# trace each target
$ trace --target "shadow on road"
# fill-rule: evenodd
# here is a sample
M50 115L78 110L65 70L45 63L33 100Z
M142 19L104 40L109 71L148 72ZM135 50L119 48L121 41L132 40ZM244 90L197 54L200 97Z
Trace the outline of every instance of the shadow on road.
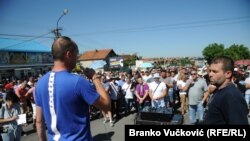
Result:
M95 135L93 138L93 141L111 141L111 138L114 134L113 130L112 132L104 133Z
M25 132L27 135L31 134L36 133L36 130L33 129Z

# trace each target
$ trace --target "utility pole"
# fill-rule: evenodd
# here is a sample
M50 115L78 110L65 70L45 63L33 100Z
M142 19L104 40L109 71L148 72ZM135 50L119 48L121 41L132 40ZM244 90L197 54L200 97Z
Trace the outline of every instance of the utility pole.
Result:
M61 35L60 31L63 29L58 27L59 22L62 18L62 17L68 13L70 11L68 9L64 9L63 14L58 18L56 26L56 27L57 28L52 31L55 35L55 39L59 38Z
M61 32L62 28L57 28L51 31L54 33L55 37L55 39L59 38L61 35L60 30Z

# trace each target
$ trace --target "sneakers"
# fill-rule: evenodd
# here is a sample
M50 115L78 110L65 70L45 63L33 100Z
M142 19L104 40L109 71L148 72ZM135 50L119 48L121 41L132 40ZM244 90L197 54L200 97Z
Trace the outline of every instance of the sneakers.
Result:
M180 102L177 100L176 99L175 104L178 104Z
M107 123L108 121L108 119L104 119L103 124Z
M110 122L110 127L113 127L114 125L113 121Z
M113 127L114 125L114 121L110 121L110 127ZM104 119L103 124L107 123L109 120L108 119Z

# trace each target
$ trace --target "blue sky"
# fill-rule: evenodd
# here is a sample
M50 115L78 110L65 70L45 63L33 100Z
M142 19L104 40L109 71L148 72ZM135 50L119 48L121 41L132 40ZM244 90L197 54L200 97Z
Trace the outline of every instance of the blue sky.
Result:
M35 40L50 47L53 41L54 34L49 32L56 28L56 23L66 7L70 12L59 21L59 27L63 27L62 35L71 37L78 45L81 53L88 50L112 48L117 54L127 54L136 53L140 56L147 57L167 57L190 56L202 56L202 50L211 43L220 43L228 47L233 44L242 44L249 48L250 46L250 0L34 0L0 0L0 38L13 38L17 39L28 40L41 35L48 34ZM23 38L11 35L31 35L35 37L27 37Z

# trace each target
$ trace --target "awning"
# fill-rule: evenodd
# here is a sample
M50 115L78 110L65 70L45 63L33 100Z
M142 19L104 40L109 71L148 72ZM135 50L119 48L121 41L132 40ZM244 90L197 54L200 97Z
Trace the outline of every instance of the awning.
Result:
M14 69L15 71L24 70L31 70L31 68L18 68Z
M154 67L152 63L146 62L144 64L143 62L140 66L140 68L153 68Z
M91 65L90 64L90 68L95 69L93 70L98 69L105 67L103 66L106 65L106 61L102 60L96 60L98 61L93 61Z

